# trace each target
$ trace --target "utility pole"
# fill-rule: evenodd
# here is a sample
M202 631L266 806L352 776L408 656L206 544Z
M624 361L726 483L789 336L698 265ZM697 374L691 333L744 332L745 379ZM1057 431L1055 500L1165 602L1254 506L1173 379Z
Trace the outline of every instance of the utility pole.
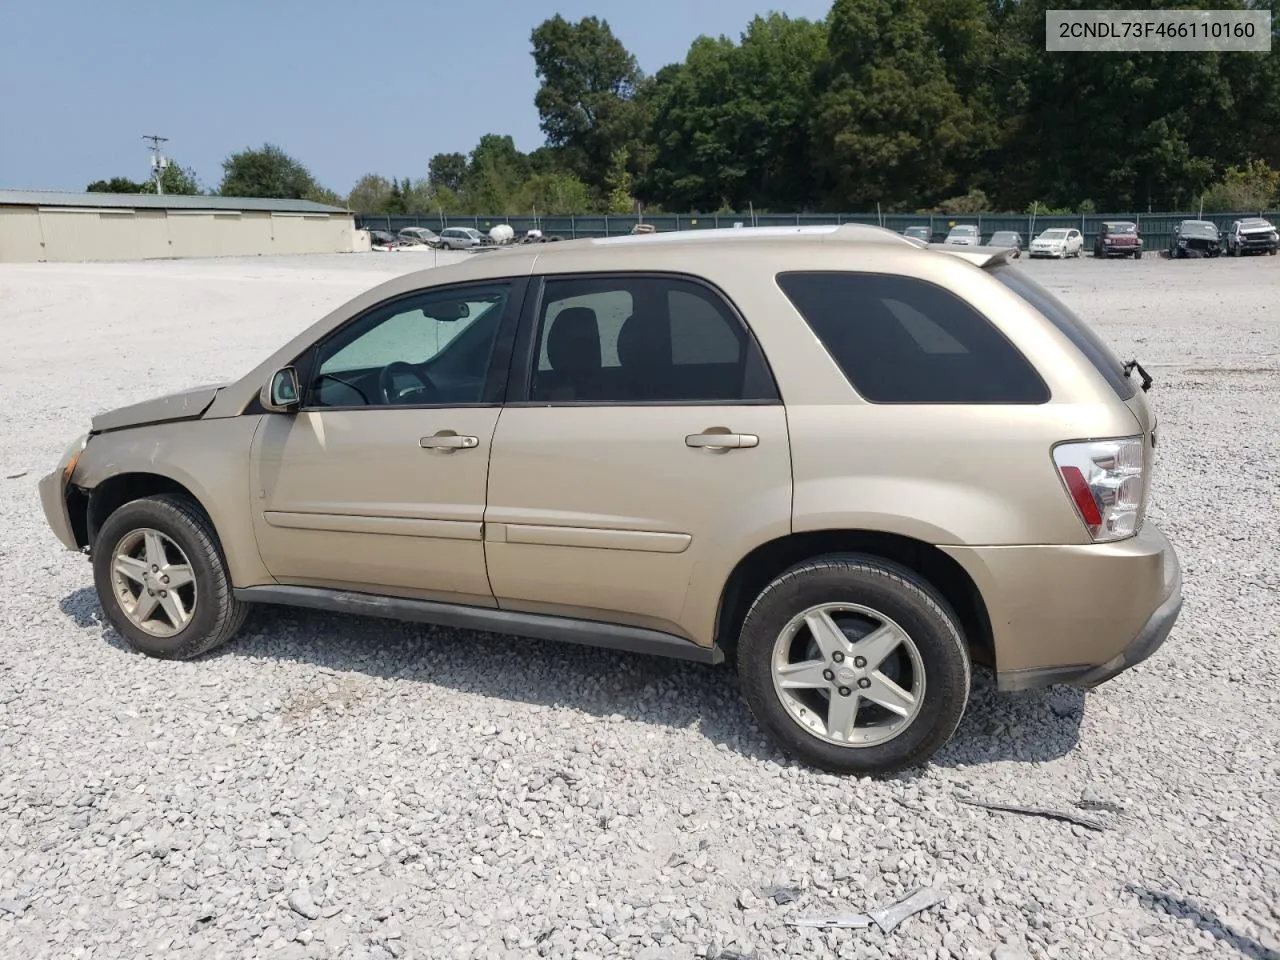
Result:
M151 143L151 164L154 173L157 195L163 195L163 171L167 168L169 161L163 154L160 144L167 142L168 138L155 135L145 135L141 138Z

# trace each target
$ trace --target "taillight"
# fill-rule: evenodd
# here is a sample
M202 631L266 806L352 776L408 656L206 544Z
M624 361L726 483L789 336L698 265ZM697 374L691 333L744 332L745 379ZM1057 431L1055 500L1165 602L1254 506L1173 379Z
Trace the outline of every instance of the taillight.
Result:
M1136 533L1143 519L1144 465L1144 438L1140 436L1107 440L1061 443L1053 448L1053 457L1064 486L1094 541L1118 540Z

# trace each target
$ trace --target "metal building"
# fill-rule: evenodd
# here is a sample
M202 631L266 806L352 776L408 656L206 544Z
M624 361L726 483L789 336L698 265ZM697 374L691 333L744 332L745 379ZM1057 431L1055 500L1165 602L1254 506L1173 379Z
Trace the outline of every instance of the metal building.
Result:
M353 214L341 208L303 200L167 195L92 193L0 189L0 262L113 260L352 251L356 242Z

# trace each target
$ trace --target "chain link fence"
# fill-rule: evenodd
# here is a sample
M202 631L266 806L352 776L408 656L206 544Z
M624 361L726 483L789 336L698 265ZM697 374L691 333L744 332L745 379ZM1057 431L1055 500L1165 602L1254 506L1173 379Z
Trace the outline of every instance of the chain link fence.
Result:
M878 224L900 233L910 226L928 226L935 242L942 242L952 225L974 224L985 241L996 231L1017 231L1026 243L1048 228L1078 228L1084 236L1086 250L1091 249L1103 221L1129 221L1137 224L1147 250L1167 248L1174 225L1185 219L1204 219L1215 223L1224 232L1238 219L1261 216L1276 222L1280 211L1251 211L1198 215L1190 212L1051 215L975 214L952 215L874 214L837 214L777 213L661 214L649 216L581 215L543 216L521 215L440 215L408 216L355 214L356 227L397 233L403 227L420 226L438 231L447 227L473 227L485 232L499 224L511 225L517 237L534 228L546 235L570 239L628 235L637 223L651 224L659 232L750 226L830 225L848 223Z

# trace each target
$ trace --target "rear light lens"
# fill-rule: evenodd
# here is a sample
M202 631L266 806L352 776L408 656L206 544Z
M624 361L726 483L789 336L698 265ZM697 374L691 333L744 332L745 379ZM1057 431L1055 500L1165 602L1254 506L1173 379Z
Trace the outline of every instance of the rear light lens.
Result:
M1144 507L1144 437L1137 437L1057 444L1053 450L1053 458L1066 490L1094 541L1099 542L1118 540L1136 534L1142 522Z

